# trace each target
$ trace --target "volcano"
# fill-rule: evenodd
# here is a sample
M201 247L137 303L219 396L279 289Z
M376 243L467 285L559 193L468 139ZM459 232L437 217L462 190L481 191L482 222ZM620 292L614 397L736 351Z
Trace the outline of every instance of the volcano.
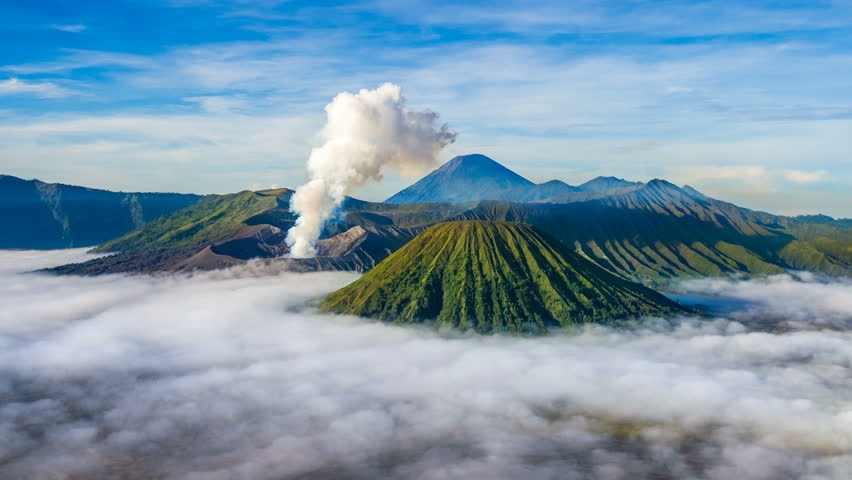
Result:
M442 223L429 228L358 280L326 297L321 307L324 311L363 316L396 323L427 323L483 333L506 332L529 333L546 333L549 329L589 323L616 325L646 316L675 314L683 308L657 292L609 273L530 225L505 222L461 221Z

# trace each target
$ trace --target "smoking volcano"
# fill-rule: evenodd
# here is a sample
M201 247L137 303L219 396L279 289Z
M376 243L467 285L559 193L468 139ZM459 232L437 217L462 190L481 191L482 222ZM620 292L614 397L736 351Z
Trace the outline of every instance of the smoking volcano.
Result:
M396 168L405 174L418 173L435 167L438 155L444 147L455 140L456 133L449 131L446 125L435 127L439 115L431 111L416 111L408 108L400 87L389 82L374 90L362 89L358 94L340 93L326 106L327 122L321 133L325 141L323 145L312 150L307 165L309 181L297 189L291 200L291 210L299 215L296 225L289 230L286 240L292 257L302 258L316 255L316 244L325 222L351 191L361 186L371 179L380 181L384 167Z

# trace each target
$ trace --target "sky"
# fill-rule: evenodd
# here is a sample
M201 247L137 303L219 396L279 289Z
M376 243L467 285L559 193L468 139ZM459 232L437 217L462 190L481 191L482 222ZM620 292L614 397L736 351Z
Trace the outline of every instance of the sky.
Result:
M278 186L296 187L306 180L305 163L325 121L324 108L337 94L392 82L401 86L411 108L434 110L460 136L442 154L442 162L458 154L483 153L537 182L558 178L575 185L601 174L643 181L659 177L747 207L783 214L821 213L852 217L852 1L576 2L545 1L431 2L415 0L377 0L357 3L260 0L42 1L8 0L0 8L0 173L116 190L221 193ZM381 201L415 180L391 173L381 182L366 186L354 196Z

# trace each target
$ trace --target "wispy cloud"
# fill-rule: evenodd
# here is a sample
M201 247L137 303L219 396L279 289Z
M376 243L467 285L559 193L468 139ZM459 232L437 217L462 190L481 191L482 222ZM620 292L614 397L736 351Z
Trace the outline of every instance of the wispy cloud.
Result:
M464 5L442 5L423 0L400 2L392 0L377 0L361 6L362 10L377 10L408 23L445 27L476 26L487 31L506 31L537 35L568 34L582 33L589 34L645 33L655 36L701 36L767 33L788 31L798 29L836 28L850 25L850 6L842 2L785 7L769 5L763 2L718 1L711 4L682 1L667 2L663 9L653 2L601 2L582 0L568 4L553 0L530 2L514 0L501 0L494 2L468 2Z
M704 188L713 182L762 181L760 176L740 176L731 169L746 166L762 167L771 179L797 189L823 187L823 182L796 182L783 176L785 170L826 171L840 183L852 184L847 155L850 141L842 132L852 120L852 95L847 80L852 74L852 56L839 36L852 22L848 2L790 7L729 1L706 3L668 2L663 12L644 2L532 2L502 1L486 5L478 1L454 7L421 1L391 2L380 0L329 7L304 2L178 1L181 15L211 15L207 20L239 31L230 39L223 29L207 42L170 37L172 43L149 43L153 47L142 51L133 44L105 41L110 51L60 48L56 53L0 67L23 82L53 84L93 94L79 97L79 105L47 117L37 104L20 106L28 124L90 118L93 103L103 118L156 116L176 121L190 109L206 122L205 116L307 119L322 117L322 108L337 92L373 88L388 80L402 85L412 99L437 110L461 135L448 154L482 150L531 178L577 180L600 174L636 178L672 175L695 181L698 171L686 175L688 166L707 167ZM11 137L12 147L28 153L31 165L50 171L53 153ZM160 156L171 148L181 157L192 142L158 140L147 131L140 133ZM404 185L389 180L363 195L384 198ZM255 163L240 166L255 173L278 160L272 155ZM287 156L311 143L311 132L303 140L287 147ZM230 144L233 139L205 134L206 142ZM114 131L90 137L113 142ZM65 137L47 132L53 144L64 142ZM819 159L803 170L804 157ZM75 139L75 148L84 148L83 137ZM732 201L753 201L737 194ZM264 177L249 183L271 183ZM123 138L134 137L129 126Z
M13 77L0 81L0 95L28 95L43 98L54 98L67 97L76 93L55 83L46 81L34 81L30 82Z
M805 184L818 182L825 180L828 174L825 170L813 171L791 170L786 170L783 174L786 179L793 182Z
M668 171L680 179L688 179L689 183L702 180L723 180L746 179L765 178L768 173L765 167L758 165L729 165L725 166L715 165L690 165L692 166L676 167L672 168Z
M206 112L220 114L230 113L236 110L243 109L248 106L248 101L244 95L235 95L231 96L217 95L212 95L208 96L184 97L184 101L195 103L199 105Z
M78 33L82 32L87 29L87 26L82 24L75 24L71 25L52 25L51 28L62 31L72 33Z
M219 105L207 99L209 109L146 115L90 115L67 118L42 118L35 120L10 119L0 127L0 156L3 160L3 173L112 189L155 191L163 190L205 193L224 193L241 190L253 184L297 186L304 181L304 163L310 151L312 138L322 125L323 117L321 110L314 116L295 116L262 114L248 115L233 112L230 105Z
M69 74L79 69L97 67L114 67L136 69L150 68L155 63L149 56L133 54L101 51L94 50L62 49L63 54L53 61L3 65L0 69L22 75L39 74Z

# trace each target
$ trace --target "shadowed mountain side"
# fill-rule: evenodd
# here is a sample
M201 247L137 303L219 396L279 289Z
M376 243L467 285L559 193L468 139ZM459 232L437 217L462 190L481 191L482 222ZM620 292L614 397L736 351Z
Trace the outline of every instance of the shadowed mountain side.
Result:
M242 262L249 257L252 251L271 255L278 251L275 246L261 243L262 238L269 239L284 227L292 224L292 214L280 212L287 204L292 191L285 189L257 192L246 191L225 195L211 195L191 206L149 223L119 238L98 246L93 253L116 253L82 263L62 266L50 270L58 273L79 274L95 274L129 272L148 273L173 270L188 263L189 259L209 248L209 254L196 257L191 263L210 269ZM225 252L237 255L226 260L222 258ZM211 251L218 245L223 245L221 253ZM267 224L262 221L274 222L278 225Z
M499 199L524 202L537 201L578 191L578 189L558 180L553 180L540 184L536 184L510 170L487 156L476 154L457 156L414 184L389 198L385 203L400 204L439 202L460 202L493 199Z
M849 275L851 263L841 250L852 246L851 232L828 226L820 226L750 210L703 196L691 195L666 181L654 180L640 187L592 201L560 205L515 204L506 202L484 202L448 220L501 220L530 223L549 233L603 267L622 276L660 285L677 278L720 276L739 273L762 274L784 273L784 268L804 269L837 275ZM811 231L818 230L822 237Z
M402 227L415 227L426 226L443 221L448 218L462 213L478 205L477 201L451 203L433 203L395 204L368 202L349 197L342 203L347 215L341 224L346 225L361 221L371 224L385 224L390 223Z
M212 243L225 241L246 224L263 224L259 222L252 222L253 217L269 212L277 207L286 208L293 191L285 189L271 193L246 191L225 195L209 195L196 204L150 223L121 237L98 246L93 252L117 252L126 253L161 248L173 249L194 248L200 249Z
M604 190L574 191L548 197L537 201L536 203L550 203L557 204L568 203L585 202L598 199L626 193L642 188L644 184L628 186Z
M501 199L523 202L532 202L543 201L552 198L578 193L577 188L559 180L552 180L547 182L526 187L520 187L511 190L501 197Z
M92 246L118 237L154 219L181 209L202 199L200 195L168 193L129 193L101 190L69 185L45 183L38 180L26 180L6 175L0 175L0 224L5 225L0 231L0 248L47 249Z
M599 176L576 187L578 191L592 192L626 188L641 185L641 182L629 181L615 177L609 176L607 177Z
M852 228L852 218L842 218L836 219L826 215L816 214L818 215L800 215L792 218L799 221L810 223L827 225L839 228Z
M324 311L365 316L398 323L415 323L434 320L437 326L447 326L487 333L504 331L532 333L545 333L549 328L587 323L615 324L646 315L665 315L683 311L681 307L660 294L642 286L616 277L528 225L504 222L465 221L442 223L429 228L358 280L328 296L321 305Z
M167 271L213 270L243 264L252 259L262 259L284 270L301 271L336 270L367 271L413 238L421 229L411 229L392 227L354 227L339 234L319 241L317 257L309 259L297 259L281 258L289 252L285 243L286 231L271 225L242 226L223 241L211 245L122 253L92 260L83 263L66 265L46 270L56 273L92 275L121 272L134 273L153 273Z
M473 154L456 157L412 185L386 200L386 204L445 203L453 203L486 200L505 200L518 202L570 203L590 200L641 187L643 183L628 181L614 177L597 177L576 187L559 180L553 180L539 184L529 181L490 158L480 154Z

